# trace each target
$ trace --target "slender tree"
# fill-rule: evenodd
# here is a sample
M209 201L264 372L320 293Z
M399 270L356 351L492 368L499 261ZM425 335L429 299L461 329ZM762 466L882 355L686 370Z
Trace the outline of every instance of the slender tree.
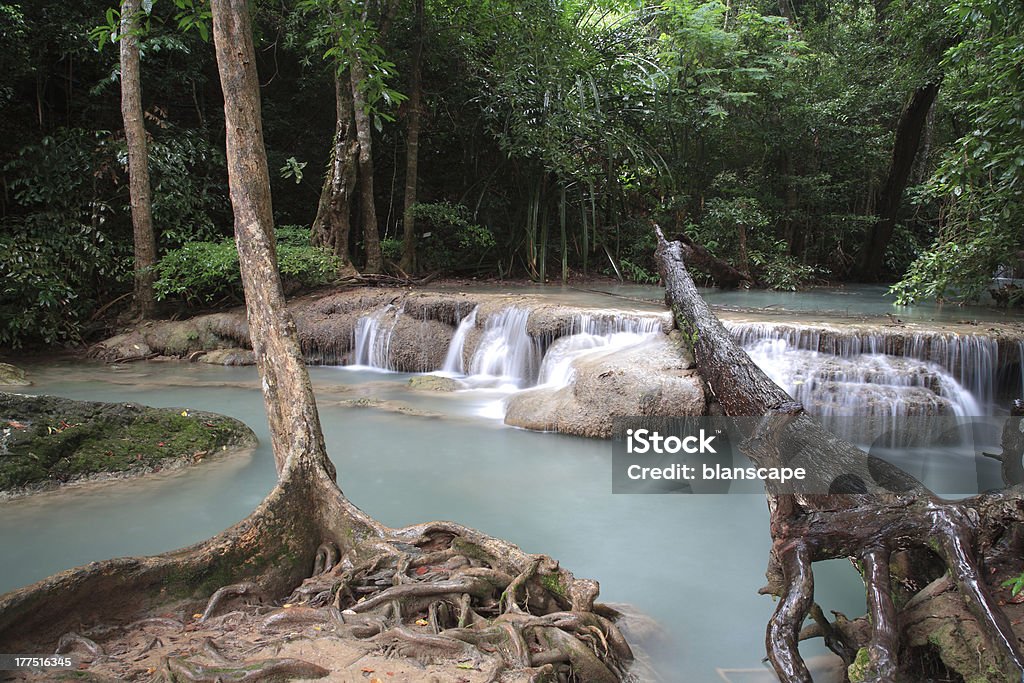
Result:
M916 159L928 117L939 90L940 81L934 80L916 88L909 98L898 121L892 156L886 180L879 194L877 204L877 218L863 252L861 272L861 278L871 281L877 280L881 273L885 254L894 231L900 205Z
M422 79L422 61L424 34L424 0L415 0L415 41L410 82L410 97L408 107L406 159L406 172L403 202L403 245L401 269L407 273L413 273L416 269L416 243L415 220L413 208L417 200L418 165L419 157L419 140L421 121Z
M137 309L143 318L152 317L155 305L152 270L156 260L156 244L152 218L152 201L147 156L147 144L142 105L140 67L140 56L138 35L141 0L123 0L121 6L120 38L121 108L128 154L129 184L134 246L134 296Z

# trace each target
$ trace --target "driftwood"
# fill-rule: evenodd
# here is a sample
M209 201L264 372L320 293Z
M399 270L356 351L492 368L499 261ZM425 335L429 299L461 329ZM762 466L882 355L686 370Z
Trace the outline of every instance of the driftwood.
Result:
M440 273L435 272L420 278L404 277L386 274L378 274L362 273L339 279L335 284L347 286L373 286L390 287L423 286L437 279Z
M808 616L816 621L803 635L822 635L831 649L851 665L856 656L864 681L924 680L908 668L902 641L901 612L897 607L891 569L899 559L903 576L918 574L922 587L935 578L935 557L942 563L937 575L947 571L957 592L982 633L983 647L997 662L1004 680L1022 680L1024 662L1015 633L985 579L982 569L993 555L1016 542L1015 528L1024 518L1024 502L1016 489L986 493L954 502L942 500L899 468L871 457L820 427L796 402L766 376L739 347L697 292L685 262L686 247L677 242L669 243L656 227L659 243L657 255L669 303L678 325L692 342L695 361L711 393L726 415L734 417L745 440L739 448L760 467L786 466L795 445L812 454L815 485L795 490L767 489L772 545L765 592L780 597L765 637L768 657L781 681L806 683L813 680L797 648ZM813 562L846 557L858 563L866 589L868 613L867 628L853 628L845 618L830 624L814 601ZM1019 451L1011 455L1020 463Z
M680 238L679 246L689 265L707 274L718 287L725 289L734 289L741 286L748 287L758 286L751 276L737 269L727 262L714 256L709 250L684 234Z

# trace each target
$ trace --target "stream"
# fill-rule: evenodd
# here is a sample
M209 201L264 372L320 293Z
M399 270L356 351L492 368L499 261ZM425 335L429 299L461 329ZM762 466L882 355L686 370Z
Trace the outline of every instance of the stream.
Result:
M381 370L379 349L387 341L374 319L363 325L358 368L311 367L324 433L343 491L364 511L394 527L435 519L454 520L516 543L529 552L550 554L579 576L599 579L602 602L627 603L660 622L661 634L644 643L664 681L753 683L775 680L763 663L765 625L776 603L756 592L763 584L770 542L764 496L756 484L731 495L612 495L610 442L508 428L502 421L502 398L523 385L524 375L550 382L566 382L566 360L599 347L626 345L652 332L652 328L598 329L581 322L579 338L560 345L561 358L523 357L513 311L502 319L507 331L494 334L467 368L451 353L446 375L470 374L468 391L415 392L406 385L411 375ZM72 359L24 366L35 384L27 390L85 400L122 401L214 411L236 417L251 426L262 442L254 451L211 460L199 466L124 482L90 483L0 504L0 592L14 589L66 568L110 557L159 553L205 539L245 517L273 486L275 474L256 369L158 361L114 366ZM821 606L855 616L864 613L864 596L855 570L846 562L816 564L816 593ZM811 351L792 349L759 335L747 344L776 381L802 383ZM990 395L978 396L932 363L930 370L961 414L991 414ZM606 294L578 292L568 297L610 305ZM807 643L803 652L819 664L824 661L822 645ZM649 298L650 288L616 290L619 297ZM847 372L841 381L871 383L874 379ZM358 398L383 401L374 407L358 407ZM655 307L623 301L622 305L651 311Z

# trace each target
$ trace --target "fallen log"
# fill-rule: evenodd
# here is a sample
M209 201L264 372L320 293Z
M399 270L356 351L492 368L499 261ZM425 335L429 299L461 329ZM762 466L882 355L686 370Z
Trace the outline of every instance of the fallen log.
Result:
M1024 520L1024 503L1016 488L992 492L957 501L943 501L914 478L893 465L874 458L825 430L779 387L740 348L700 296L687 269L685 246L677 242L669 243L655 225L658 241L657 259L675 321L690 342L696 363L711 395L745 438L739 449L759 467L781 467L791 460L795 446L812 459L815 471L812 485L790 490L767 486L772 541L766 591L780 599L767 627L766 642L767 656L782 682L807 683L813 679L797 648L805 620L814 613L821 634L827 634L833 650L851 667L857 659L860 681L924 680L905 668L909 663L902 645L899 610L894 602L890 566L895 556L907 557L917 553L937 556L949 573L968 614L976 620L984 639L983 648L1006 681L1024 681L1024 663L1017 637L983 574L987 553L1013 541L1015 528ZM832 627L814 603L813 562L847 557L859 566L867 595L869 629L862 630Z

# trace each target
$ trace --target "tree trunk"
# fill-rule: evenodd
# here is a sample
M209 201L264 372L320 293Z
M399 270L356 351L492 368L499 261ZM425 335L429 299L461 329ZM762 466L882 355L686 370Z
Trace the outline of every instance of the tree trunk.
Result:
M711 277L716 286L725 289L731 289L741 286L756 286L754 280L747 274L734 267L725 261L716 257L702 245L695 242L683 234L680 238L688 260L697 268Z
M876 220L863 252L860 275L865 281L875 281L881 276L885 253L892 236L905 188L911 173L929 113L938 93L940 81L936 80L915 89L903 110L897 125L892 158L886 180L879 194Z
M348 75L335 73L334 79L336 99L336 125L329 168L325 177L317 212L311 231L311 243L330 249L341 260L340 275L345 277L357 274L350 257L349 244L351 229L352 197L356 182L358 143L354 136L353 107Z
M296 659L241 660L251 652L267 648L264 633L282 625L290 630L288 639L315 638L325 624L331 636L363 639L360 649L383 649L419 659L448 663L452 675L469 660L488 670L493 681L508 667L550 678L557 670L567 679L606 683L622 682L633 654L613 621L617 612L596 604L597 582L577 579L548 556L526 554L516 546L446 521L395 529L386 528L354 507L335 485L335 469L327 457L314 397L276 267L269 179L264 146L248 0L212 0L214 37L225 107L229 183L251 340L261 378L278 476L277 486L251 516L214 538L191 547L155 557L108 560L65 572L0 597L0 652L63 652L68 641L94 653L89 672L99 680L121 680L125 671L156 671L155 680L278 680L321 678L331 671ZM287 604L267 614L265 607L250 605L231 611L231 641L212 642L226 633L214 615L226 601L242 596L265 596ZM433 632L410 628L423 612L430 615ZM167 644L142 630L156 625L171 639ZM66 631L85 625L96 635L87 637ZM332 668L350 673L353 662L332 662ZM194 660L215 655L216 667Z
M141 10L141 0L122 0L120 25L121 106L128 157L130 200L133 231L134 253L134 295L136 308L143 318L151 318L154 312L155 302L153 286L154 277L153 270L156 260L156 245L152 219L152 204L147 155L147 143L143 115L141 92L140 59L138 40L138 21Z
M383 266L374 195L374 165L372 151L372 139L371 124L365 96L362 90L362 84L366 77L363 64L356 58L350 62L350 76L355 125L358 144L358 178L363 227L364 247L366 256L365 273L382 273Z
M865 649L868 660L861 681L923 680L922 672L904 672L900 614L894 602L889 567L891 557L917 552L935 553L944 563L962 600L963 614L950 614L948 618L977 620L980 642L970 643L1011 680L1021 680L1024 664L1014 631L995 599L982 571L987 553L1005 545L1013 530L1024 518L1024 502L1018 493L996 491L953 502L943 501L899 468L872 457L826 431L764 373L735 342L698 293L684 263L685 245L666 242L658 228L658 260L675 320L692 344L697 367L726 415L737 417L735 427L743 439L739 449L759 467L792 466L794 457L802 456L812 468L808 482L792 487L766 486L773 546L769 560L767 592L780 597L766 633L767 654L781 682L811 683L811 677L798 649L799 641L811 635L824 636L830 647L850 665L854 654ZM845 618L830 624L814 601L812 562L846 557L860 563L870 617L856 628ZM900 608L926 601L927 587ZM909 586L922 577L903 572L900 580ZM817 623L813 629L804 629L804 621L813 614ZM1004 450L1004 457L1022 457Z
M417 200L418 164L418 151L421 120L422 78L422 59L424 35L423 23L424 7L424 0L415 0L416 43L414 50L410 88L409 111L407 126L406 168L403 213L403 250L400 268L407 274L414 274L417 268L416 259L416 243L415 220L412 209Z

